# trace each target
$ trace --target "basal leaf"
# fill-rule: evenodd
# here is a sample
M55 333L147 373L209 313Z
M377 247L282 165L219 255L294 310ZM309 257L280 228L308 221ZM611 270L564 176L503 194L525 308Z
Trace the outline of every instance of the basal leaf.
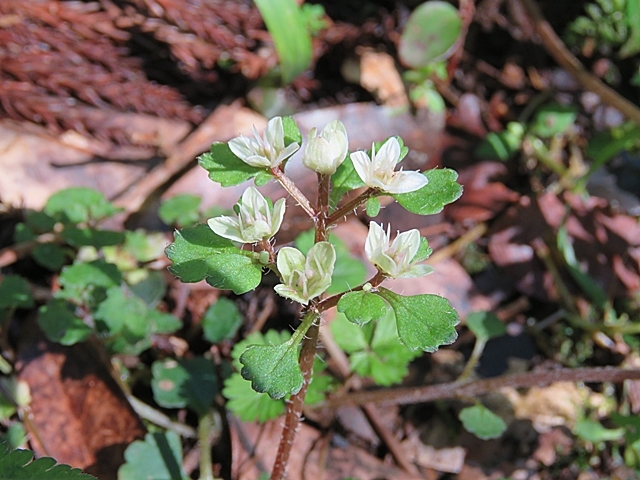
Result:
M268 393L271 398L276 399L282 398L286 395L297 393L302 386L303 378L298 362L299 342L292 339L279 345L250 345L240 357L243 367L241 371L242 377L251 381L253 390Z
M48 457L44 457L33 460L35 454L28 450L19 449L11 451L6 443L0 443L0 478L10 480L32 480L36 479L57 480L97 480L93 476L83 473L80 469L62 464L56 464L55 459Z
M180 194L168 199L163 202L158 210L158 215L163 222L168 225L176 225L181 228L197 223L200 219L199 207L202 199L199 196L190 194Z
M412 296L403 296L381 287L378 294L388 302L394 310L399 338L409 349L418 349L428 352L434 352L441 346L453 343L458 336L455 327L460 321L457 313L445 298L431 294L427 294Z
M235 302L227 298L221 297L212 305L208 309L205 313L202 320L202 326L205 339L214 344L226 339L230 339L234 337L242 322L242 317Z
M454 170L446 169L433 169L422 173L428 178L429 183L420 189L409 193L392 195L405 209L413 213L421 215L429 215L438 213L442 211L444 206L458 199L462 194L462 186L456 182L458 175Z
M209 172L209 178L225 187L237 185L246 181L266 170L261 168L252 167L233 154L227 143L218 143L211 144L210 152L205 153L198 157L198 162L203 168Z
M169 359L153 362L152 367L153 378L151 384L155 401L161 406L167 408L179 408L190 407L200 415L204 415L211 407L214 398L218 391L217 380L211 360L201 357L186 359Z
M231 289L238 295L254 289L260 282L262 277L262 265L258 262L253 260L251 252L241 250L237 248L228 240L218 236L207 225L199 225L175 232L175 242L168 246L166 250L167 257L174 263L169 270L184 282L189 283L205 280L214 287L222 289Z
M118 471L118 480L189 480L182 467L182 449L180 439L173 431L165 433L150 433L146 434L144 441L135 441L128 446L124 454L126 463L121 466Z
M490 339L502 336L506 333L506 328L503 322L499 320L495 314L488 312L471 312L466 319L466 325L475 335L480 340L486 341Z
M92 334L92 328L86 324L79 318L75 314L72 306L63 300L54 300L49 303L39 308L37 320L38 324L49 340L68 346L84 341Z
M44 213L51 217L56 221L66 224L75 224L87 222L90 220L97 221L113 215L119 211L102 193L90 188L82 187L73 187L59 191L51 196L44 207Z
M62 233L62 237L71 245L76 247L87 246L92 246L99 249L106 246L110 246L122 244L125 240L125 235L121 232L106 230L102 230L91 228L86 228L66 227Z
M503 434L507 427L503 419L479 403L478 405L467 407L460 411L459 418L466 430L472 433L481 439L485 440L497 438Z
M29 308L33 306L34 302L28 283L25 279L17 275L6 275L4 279L0 279L0 309Z
M356 291L344 294L340 299L337 306L338 311L345 314L348 320L359 325L362 325L372 320L377 320L386 314L389 307L387 303L378 295L364 291Z

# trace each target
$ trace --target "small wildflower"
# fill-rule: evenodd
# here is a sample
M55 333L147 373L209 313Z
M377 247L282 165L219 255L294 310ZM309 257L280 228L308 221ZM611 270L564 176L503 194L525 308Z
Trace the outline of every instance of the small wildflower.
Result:
M218 235L240 243L255 243L272 237L279 229L282 223L285 211L285 199L281 199L275 202L272 211L265 197L253 185L243 192L241 201L238 206L238 213L237 217L224 216L208 219L208 226Z
M351 154L351 158L355 169L362 181L369 187L378 189L390 194L399 194L412 192L421 188L428 183L427 177L416 171L405 172L401 170L396 172L395 169L399 159L401 151L399 141L394 137L390 137L382 146L377 153L373 144L371 158L363 151L358 151Z
M308 142L303 150L302 159L303 164L308 168L322 174L330 175L336 172L337 168L342 164L346 157L348 152L348 139L346 130L343 124L338 119L325 126L319 135L316 128L312 128L308 137Z
M246 163L254 167L261 168L271 168L276 167L299 149L298 143L292 143L285 147L283 122L281 117L275 117L269 121L262 138L258 133L254 125L253 130L254 139L242 136L236 137L228 142L229 147L234 154Z
M414 264L413 260L420 246L420 235L418 230L414 229L398 234L391 244L390 241L390 226L386 233L381 225L371 221L365 245L365 252L368 259L373 264L385 275L392 278L413 278L423 276L433 272L433 267L423 264Z

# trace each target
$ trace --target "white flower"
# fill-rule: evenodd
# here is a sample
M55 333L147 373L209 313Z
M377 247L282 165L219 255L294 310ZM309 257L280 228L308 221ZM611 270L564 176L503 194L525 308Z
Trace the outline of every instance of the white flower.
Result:
M348 152L348 139L346 130L343 124L338 119L325 126L319 136L315 127L310 130L307 143L302 155L302 162L308 168L322 174L332 175L345 159Z
M254 138L249 138L242 136L236 137L228 142L229 147L234 154L246 163L254 167L263 168L267 167L272 168L277 166L289 157L299 149L298 143L292 143L285 147L284 142L284 131L282 117L275 117L268 122L263 137L260 137L254 125L253 130Z
M274 287L275 291L280 295L306 305L309 300L322 294L331 284L331 279L336 258L335 250L332 244L328 242L319 242L312 246L306 257L297 249L290 247L284 247L279 250L276 263L283 282Z
M208 219L208 226L218 235L242 243L255 243L272 237L279 229L282 223L285 211L285 199L281 199L275 202L272 212L266 199L255 187L251 186L243 193L241 201L238 205L238 213L237 217L224 216Z
M413 259L418 251L421 242L419 231L414 229L398 234L390 245L390 226L386 233L381 225L371 221L365 245L365 252L368 259L373 264L385 275L392 278L413 278L423 276L433 272L433 268L429 265L413 263Z
M381 190L390 194L399 194L412 192L421 188L428 183L427 177L416 171L404 172L395 170L401 151L399 143L395 137L390 137L382 146L377 153L373 144L371 158L363 151L358 151L351 154L351 159L358 175L367 186Z

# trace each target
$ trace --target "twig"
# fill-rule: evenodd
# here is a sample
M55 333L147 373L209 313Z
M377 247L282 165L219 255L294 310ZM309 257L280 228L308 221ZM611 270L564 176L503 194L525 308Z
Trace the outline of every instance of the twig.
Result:
M640 124L640 108L619 94L589 72L573 54L569 51L550 25L544 18L537 4L532 0L520 0L534 24L535 29L544 47L560 66L572 75L587 89L597 94L604 102L618 110L631 120Z
M565 368L550 370L534 371L468 382L457 382L413 388L388 389L364 392L351 393L340 396L331 397L316 407L318 408L365 405L371 403L382 405L406 405L427 402L449 398L474 397L496 391L504 387L510 387L517 388L548 385L557 382L608 382L617 383L630 379L640 379L640 369L602 368L581 368L571 369Z

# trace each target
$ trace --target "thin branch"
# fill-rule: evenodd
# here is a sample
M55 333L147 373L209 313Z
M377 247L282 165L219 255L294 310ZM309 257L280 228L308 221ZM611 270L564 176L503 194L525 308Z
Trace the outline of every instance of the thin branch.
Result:
M275 167L270 170L282 186L311 218L315 218L316 212L307 198L298 188L284 172L281 168Z
M636 105L620 95L614 90L588 71L574 55L569 51L550 25L544 18L537 4L532 0L520 0L533 22L537 33L544 47L560 66L572 75L587 89L597 94L604 102L618 110L628 118L640 125L640 108Z
M340 396L329 397L325 402L319 404L316 408L351 406L358 406L372 403L382 405L406 405L434 401L439 399L473 397L493 392L505 387L517 388L548 385L557 382L608 382L617 383L630 379L636 380L640 378L640 369L613 368L609 367L603 368L592 368L561 369L535 371L467 382L454 382L443 384L412 388L384 389L372 391L351 393Z

